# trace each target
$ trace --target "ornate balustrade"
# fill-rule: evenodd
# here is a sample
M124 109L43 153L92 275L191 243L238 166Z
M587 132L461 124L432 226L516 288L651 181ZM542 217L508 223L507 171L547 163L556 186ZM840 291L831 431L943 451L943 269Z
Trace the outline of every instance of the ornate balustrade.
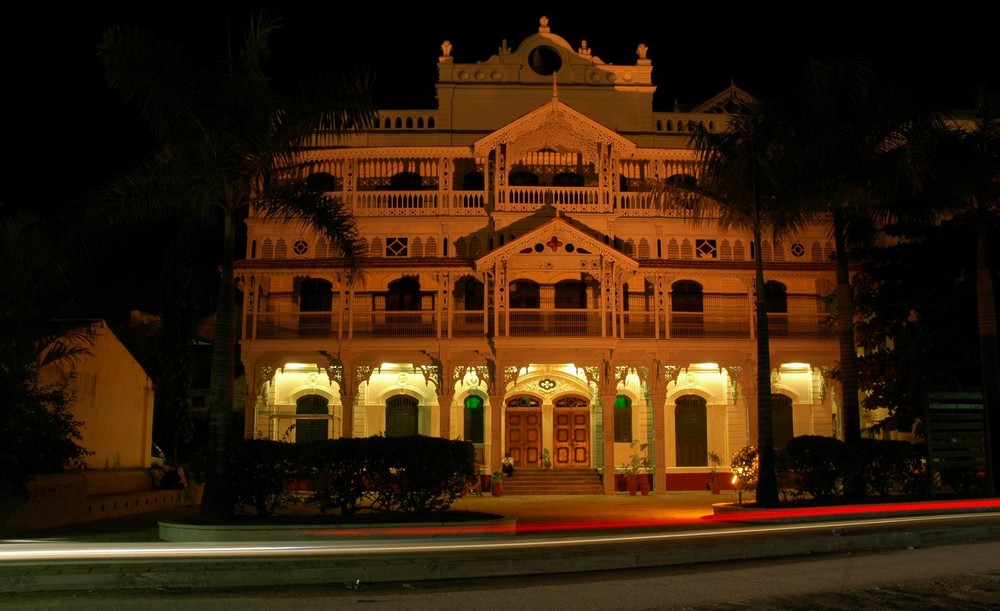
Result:
M261 312L256 315L256 330L252 315L245 320L245 335L259 340L286 339L449 337L477 337L486 334L486 315L482 310L452 311L450 332L447 320L441 320L439 336L437 312L433 310L406 311L366 310L354 312L353 321L341 320L339 312ZM624 338L656 338L658 328L660 338L681 339L692 338L749 339L753 337L754 318L751 297L741 294L708 294L703 296L702 311L669 311L658 314L651 310L631 308L621 313L617 334ZM522 337L602 337L601 311L591 309L512 309L500 314L499 336ZM826 311L826 301L814 295L790 295L787 299L787 312L769 313L769 336L773 339L819 339L835 337L834 317ZM611 334L612 316L607 313L603 333Z

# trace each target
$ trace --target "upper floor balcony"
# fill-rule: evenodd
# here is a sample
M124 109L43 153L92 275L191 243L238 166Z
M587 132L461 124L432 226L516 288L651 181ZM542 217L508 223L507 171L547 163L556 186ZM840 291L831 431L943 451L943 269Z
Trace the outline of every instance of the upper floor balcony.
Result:
M673 306L662 312L647 308L643 296L637 296L619 313L590 308L509 308L498 311L491 309L453 309L449 312L441 310L431 297L421 300L420 309L396 310L384 309L384 300L373 294L354 294L351 307L345 310L340 294L334 295L328 311L287 311L295 305L272 300L267 307L286 311L248 312L244 321L243 338L259 340L319 339L360 339L498 337L540 337L646 339L753 339L755 330L752 300L745 294L709 294L703 296L700 309L691 307L690 302ZM787 295L785 311L768 313L769 337L773 339L829 339L835 336L834 320L828 301L814 295Z

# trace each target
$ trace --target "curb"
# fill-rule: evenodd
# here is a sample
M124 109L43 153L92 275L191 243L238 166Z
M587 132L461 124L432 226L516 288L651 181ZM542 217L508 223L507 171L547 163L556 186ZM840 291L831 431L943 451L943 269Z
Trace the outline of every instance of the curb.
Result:
M343 584L348 587L374 583L396 583L483 578L495 578L698 565L708 563L768 559L824 554L894 550L949 543L970 542L1000 538L1000 523L921 530L905 529L865 533L836 527L827 532L750 534L718 541L700 539L621 542L581 542L568 549L502 548L491 550L403 553L398 551L330 558L286 558L276 560L226 557L217 560L131 561L124 563L54 563L0 567L0 591L13 593L94 590L172 590L300 585L317 586Z
M516 534L516 518L500 518L493 520L480 520L464 522L432 522L358 525L347 527L340 524L280 525L261 526L257 525L201 525L176 521L159 521L159 538L166 542L218 542L291 541L299 542L308 541L316 543L332 540L350 540L368 537L388 538L419 537L491 536L496 535L512 536Z

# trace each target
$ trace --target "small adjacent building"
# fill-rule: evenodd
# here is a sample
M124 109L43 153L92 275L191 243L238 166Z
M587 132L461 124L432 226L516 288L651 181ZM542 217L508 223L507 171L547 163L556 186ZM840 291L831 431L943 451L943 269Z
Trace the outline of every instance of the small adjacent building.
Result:
M92 325L92 342L85 345L86 354L73 359L65 359L43 367L39 373L40 382L44 384L62 381L72 376L69 389L75 396L72 409L73 418L82 422L80 444L93 453L85 459L87 470L128 469L149 468L151 457L154 388L152 381L140 364L104 321L94 321Z

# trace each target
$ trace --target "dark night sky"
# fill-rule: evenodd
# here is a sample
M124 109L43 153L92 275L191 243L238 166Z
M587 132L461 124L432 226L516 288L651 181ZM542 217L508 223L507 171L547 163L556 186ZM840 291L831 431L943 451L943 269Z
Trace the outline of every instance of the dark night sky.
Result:
M433 9L413 8L371 11L293 7L280 9L288 27L275 41L277 73L321 69L324 65L368 67L375 73L375 97L381 108L432 106L440 42L450 38L457 61L487 60L505 37L513 48L537 30L539 15L548 15L552 30L576 47L583 38L603 61L618 64L634 63L637 43L646 43L653 63L657 110L669 110L675 101L697 103L722 90L731 80L753 94L790 77L805 54L863 52L934 100L957 104L969 99L976 83L988 75L996 84L1000 54L987 21L953 3L926 16L916 13L879 18L837 3L835 12L817 3L782 14L758 8L709 11L673 6L644 13L634 10L603 14L586 11L581 7L509 9L498 15L448 12L438 17ZM105 88L94 48L102 30L110 24L151 25L217 53L225 47L227 16L222 9L195 12L173 6L147 4L135 9L88 9L73 7L42 15L41 8L10 24L4 40L6 121L4 125L2 202L18 208L41 195L59 198L74 185L98 183L111 171L134 159L143 140L130 114Z
M583 4L533 3L533 8L507 9L497 14L474 11L468 3L457 13L441 2L398 9L344 9L342 3L330 3L328 9L293 5L279 9L286 21L286 31L275 40L275 74L319 70L326 66L364 67L374 71L376 102L380 108L432 107L437 60L442 40L451 39L456 62L487 60L506 38L513 49L527 36L537 31L539 16L548 15L552 31L576 47L585 38L594 54L610 64L634 64L636 45L646 43L652 62L656 110L670 110L675 99L685 104L703 101L726 87L731 80L753 94L792 77L803 56L859 52L869 56L893 76L916 87L917 94L951 106L968 104L978 82L998 83L997 30L984 15L953 2L925 14L911 11L884 17L844 3L828 4L819 2L777 12L764 8L732 8L728 2L685 7L679 4L629 4L629 10L602 13L586 10ZM10 20L4 36L4 111L0 214L23 208L49 210L100 184L143 154L144 137L128 110L106 90L94 47L105 26L123 24L157 28L218 55L226 47L226 9L202 9L146 3L135 8L25 7L18 18ZM238 23L248 12L234 11ZM860 7L884 10L870 2Z

